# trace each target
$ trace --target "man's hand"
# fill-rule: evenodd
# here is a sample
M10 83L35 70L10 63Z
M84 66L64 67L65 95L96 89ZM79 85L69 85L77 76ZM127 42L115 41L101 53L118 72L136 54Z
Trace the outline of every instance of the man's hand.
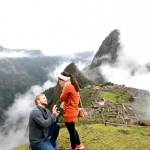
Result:
M55 113L57 117L60 113L60 111L57 111L57 107L58 106L54 105L52 111L52 113Z

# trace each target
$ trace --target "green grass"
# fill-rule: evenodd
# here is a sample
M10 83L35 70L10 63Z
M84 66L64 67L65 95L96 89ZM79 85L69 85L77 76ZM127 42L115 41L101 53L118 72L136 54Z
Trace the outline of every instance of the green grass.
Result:
M24 144L24 145L11 149L12 150L27 150L27 144Z
M110 99L114 102L116 103L117 99L116 97L117 95L111 92L102 92L102 96L106 99ZM123 97L119 97L118 100L118 102L126 105L129 105L129 103L124 99L121 98Z
M150 128L138 127L115 126L108 125L106 127L104 124L94 124L90 125L79 125L81 126L76 125L76 128L79 134L81 142L82 142L85 148L84 150L100 150L98 149L105 150L140 150L146 150L150 149L149 140L150 142ZM63 145L65 148L70 147L70 143L69 136L68 132L66 128L61 128L59 136L57 142L59 144L63 144ZM26 150L27 144L25 144L20 147L12 149L13 150Z

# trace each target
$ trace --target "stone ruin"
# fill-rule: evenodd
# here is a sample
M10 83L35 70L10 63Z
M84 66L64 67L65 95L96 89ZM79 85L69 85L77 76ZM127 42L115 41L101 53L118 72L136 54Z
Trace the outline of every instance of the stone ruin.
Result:
M115 123L121 123L123 124L133 122L138 120L137 116L135 115L134 110L131 106L132 105L126 106L124 105L119 103L115 103L111 100L109 99L105 99L100 97L95 99L95 104L92 105L90 110L89 113L89 117L99 118L100 120L104 122L106 119L108 122Z

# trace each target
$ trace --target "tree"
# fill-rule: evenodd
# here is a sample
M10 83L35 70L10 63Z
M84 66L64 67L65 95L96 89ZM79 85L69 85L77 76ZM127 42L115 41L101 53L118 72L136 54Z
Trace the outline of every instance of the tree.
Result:
M130 97L128 100L130 103L134 102L134 98L135 97L131 96Z
M116 99L116 103L118 103L118 98L121 96L117 96L115 97Z

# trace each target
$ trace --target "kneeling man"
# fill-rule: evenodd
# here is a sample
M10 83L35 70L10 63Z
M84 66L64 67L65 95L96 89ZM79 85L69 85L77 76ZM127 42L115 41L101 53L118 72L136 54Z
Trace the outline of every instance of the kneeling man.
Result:
M36 108L33 109L30 114L29 121L29 136L30 146L32 150L49 150L62 149L62 146L56 144L57 136L58 138L60 128L60 124L57 123L58 120L57 117L59 115L60 111L57 111L57 108L55 104L52 109L52 113L50 113L50 112L46 107L48 103L45 94L39 94L41 95L37 95L35 99Z

